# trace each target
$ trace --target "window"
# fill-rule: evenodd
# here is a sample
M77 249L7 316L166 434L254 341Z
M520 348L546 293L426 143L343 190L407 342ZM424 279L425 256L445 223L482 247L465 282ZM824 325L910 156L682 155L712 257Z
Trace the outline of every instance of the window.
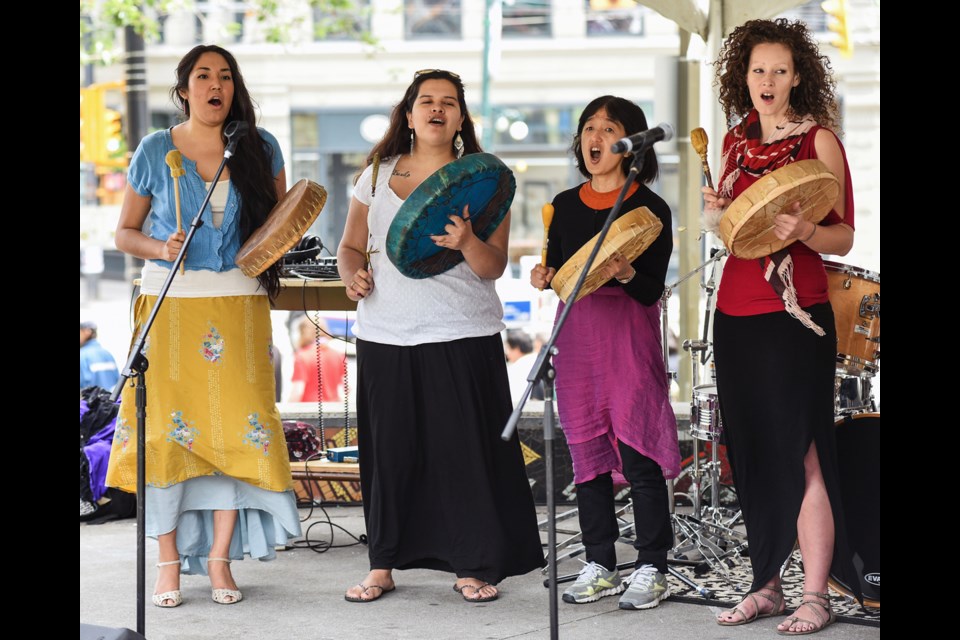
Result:
M406 39L456 39L462 36L461 24L462 20L461 0L404 0L405 35Z
M507 37L550 37L552 32L551 23L551 0L503 0L502 11L502 36Z
M537 147L563 151L571 145L577 122L572 119L572 109L563 107L542 106L501 106L493 108L493 140L496 148Z
M326 3L323 8L317 6L313 7L313 37L314 41L369 39L371 26L370 17L371 13L370 0L353 0L349 7L337 7L337 3Z
M157 13L157 19L161 43L177 46L187 46L193 44L209 42L217 42L227 45L241 41L246 8L242 2L219 2L201 1L189 6L172 6L169 13Z
M295 112L291 113L292 127L292 138L294 150L308 149L316 151L320 146L319 124L316 113L309 112L305 113Z
M587 35L593 37L618 36L636 36L644 34L643 8L637 4L636 0L584 0L586 6L587 26Z
M821 0L810 0L800 5L776 15L777 19L781 17L791 20L800 20L804 22L812 33L823 32L827 30L827 16L821 6Z

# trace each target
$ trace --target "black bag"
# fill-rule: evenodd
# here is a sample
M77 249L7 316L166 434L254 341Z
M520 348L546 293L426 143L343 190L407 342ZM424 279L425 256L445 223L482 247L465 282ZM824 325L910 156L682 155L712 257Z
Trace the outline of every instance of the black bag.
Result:
M310 424L298 421L284 421L283 425L289 456L289 460L294 462L310 460L316 458L322 450L322 445L314 427Z

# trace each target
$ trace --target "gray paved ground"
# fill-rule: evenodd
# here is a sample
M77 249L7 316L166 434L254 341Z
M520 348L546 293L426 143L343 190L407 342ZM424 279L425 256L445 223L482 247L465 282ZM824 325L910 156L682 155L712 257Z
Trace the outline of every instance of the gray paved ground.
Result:
M416 570L395 573L398 589L375 603L353 604L343 601L344 589L364 578L367 569L366 548L357 546L317 554L304 548L281 552L275 562L265 563L246 561L232 565L245 600L233 606L221 606L211 601L209 581L201 576L183 576L184 605L175 609L157 609L147 601L146 634L149 639L203 640L217 638L349 640L426 638L525 639L549 638L548 593L538 572L507 580L501 584L501 598L493 603L467 604L451 589L454 579L450 574ZM572 639L657 638L683 640L775 638L776 619L762 620L748 626L728 628L714 624L715 607L666 601L653 611L619 611L616 597L585 605L559 604L559 637ZM111 627L136 628L136 531L133 519L96 526L80 525L80 622ZM873 640L880 637L880 628L838 623L816 636L824 640ZM329 509L332 520L358 536L365 531L360 507L340 507ZM150 593L155 578L156 544L147 540L147 586ZM575 558L558 564L561 573L575 573L581 564ZM328 529L314 528L315 536L329 541ZM348 543L346 534L336 533L334 544ZM628 558L626 546L620 557Z

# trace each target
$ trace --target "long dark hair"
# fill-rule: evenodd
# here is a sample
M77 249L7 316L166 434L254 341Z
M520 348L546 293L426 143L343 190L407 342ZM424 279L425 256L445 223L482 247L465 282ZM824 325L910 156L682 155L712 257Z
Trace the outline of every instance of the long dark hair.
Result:
M241 244L247 240L254 231L264 224L270 212L277 203L276 183L272 171L272 147L265 143L256 126L255 106L243 79L236 60L230 52L216 45L198 45L181 59L176 69L176 83L170 90L171 98L175 105L182 110L186 118L190 118L190 106L188 101L182 97L181 92L186 93L191 73L199 58L204 54L210 52L222 55L230 68L234 89L233 99L224 126L235 120L247 122L249 126L248 133L239 145L229 164L231 181L241 198L239 217ZM258 280L273 300L279 291L279 262L258 276Z
M413 110L420 87L425 80L440 79L450 81L455 87L463 121L460 134L464 144L464 155L483 151L478 142L472 119L466 103L463 84L460 78L451 72L440 70L434 70L426 72L419 73L408 87L402 99L394 108L391 114L389 128L379 143L372 149L365 162L365 166L370 165L376 153L382 158L411 153L410 130L407 123L407 114Z
M802 20L794 22L781 18L776 20L751 20L733 30L722 46L716 64L715 86L719 87L719 100L728 120L743 119L754 108L747 83L748 66L754 46L761 44L781 44L791 51L795 71L799 77L799 84L791 89L789 98L790 110L794 116L810 115L821 126L839 132L839 110L835 95L836 86L829 57L822 55L812 34Z
M583 129L587 121L602 108L606 110L608 117L622 125L627 135L631 135L647 130L648 126L643 110L633 102L623 98L609 95L605 95L595 99L586 106L580 117L576 134L571 149L575 157L579 171L586 177L590 178L592 174L588 171L582 154L580 140ZM644 165L634 181L644 184L649 184L656 180L660 171L655 152L652 146L646 150L644 157ZM622 160L621 169L624 176L628 176L633 158L628 156Z

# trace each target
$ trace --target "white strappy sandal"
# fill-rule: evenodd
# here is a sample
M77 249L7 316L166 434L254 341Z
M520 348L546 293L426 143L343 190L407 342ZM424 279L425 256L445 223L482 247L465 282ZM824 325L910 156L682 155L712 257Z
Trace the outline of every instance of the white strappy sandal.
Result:
M155 606L162 608L173 608L181 605L183 601L181 591L178 589L158 594L153 594L152 601ZM180 559L163 562L158 562L155 566L160 567L174 565L180 565Z
M243 597L240 590L235 590L222 588L212 590L212 599L219 604L229 605L237 603L241 601ZM208 557L207 562L220 561L229 564L233 561L227 558L213 557Z

